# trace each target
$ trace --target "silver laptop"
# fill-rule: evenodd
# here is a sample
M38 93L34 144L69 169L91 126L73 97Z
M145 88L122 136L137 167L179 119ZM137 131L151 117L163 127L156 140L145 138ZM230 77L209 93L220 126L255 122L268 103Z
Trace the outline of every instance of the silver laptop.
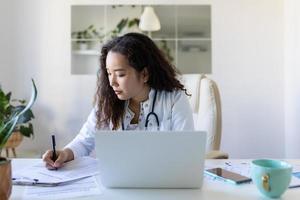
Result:
M205 154L206 136L206 132L192 131L161 131L157 132L145 131L125 131L121 132L101 131L96 132L96 156L99 160L100 175L102 183L105 187L128 188L198 188L202 187Z

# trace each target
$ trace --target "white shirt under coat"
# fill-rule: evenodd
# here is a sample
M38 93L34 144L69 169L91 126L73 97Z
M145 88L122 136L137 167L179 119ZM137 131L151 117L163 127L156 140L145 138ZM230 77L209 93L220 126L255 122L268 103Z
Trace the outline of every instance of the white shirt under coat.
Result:
M163 131L172 130L176 131L189 130L194 130L194 124L192 112L191 108L186 95L184 91L180 90L171 92L163 91L157 91L157 95L155 104L154 111L158 117L159 122L161 126L158 127L154 116L152 114L149 118L148 126L147 130L154 131L158 130ZM71 149L74 154L74 158L88 155L94 150L95 146L95 134L98 129L96 127L96 121L95 109L93 109L90 114L87 120L81 129L79 133L66 147ZM150 91L148 100L140 103L141 107L139 119L139 123L135 126L135 130L145 130L146 116L151 112L152 108L152 104L155 92L152 88ZM125 130L131 130L132 126L130 123L134 116L134 113L129 109L128 104L129 101L126 101L125 105L126 109L124 120L124 124ZM100 129L103 130L112 130L112 125L110 122L110 125ZM119 130L123 130L122 129L121 123Z

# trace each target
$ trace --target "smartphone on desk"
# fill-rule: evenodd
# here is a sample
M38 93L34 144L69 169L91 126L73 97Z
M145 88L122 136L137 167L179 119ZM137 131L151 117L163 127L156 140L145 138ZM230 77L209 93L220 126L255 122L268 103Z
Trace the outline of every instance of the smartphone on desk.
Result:
M231 183L238 184L249 182L251 181L251 178L247 177L237 173L223 169L224 168L211 168L213 169L209 169L205 170L205 173L210 175L221 179L227 181Z

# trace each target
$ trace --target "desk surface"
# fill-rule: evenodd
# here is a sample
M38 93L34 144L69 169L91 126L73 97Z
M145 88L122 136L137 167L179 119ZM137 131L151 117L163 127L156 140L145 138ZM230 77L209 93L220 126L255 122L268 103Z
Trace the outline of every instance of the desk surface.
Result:
M99 200L112 199L116 200L120 199L125 200L185 200L201 199L202 200L220 199L225 200L239 199L242 200L247 199L251 200L256 199L262 200L263 199L269 199L262 196L256 188L254 184L233 185L220 181L215 181L204 179L203 187L200 189L104 189L103 194L96 196L82 197L76 199L83 199L90 200L95 199ZM33 164L39 160L37 159L13 159L12 164L13 170L22 168ZM293 189L288 189L284 194L281 199L299 199L300 193L300 188L295 188ZM13 186L11 200L21 200L24 190L25 186ZM243 162L248 160L206 160L206 165L215 165L224 163L225 161L229 161L233 163L237 162L238 163ZM300 160L289 160L287 161L293 164L300 164Z

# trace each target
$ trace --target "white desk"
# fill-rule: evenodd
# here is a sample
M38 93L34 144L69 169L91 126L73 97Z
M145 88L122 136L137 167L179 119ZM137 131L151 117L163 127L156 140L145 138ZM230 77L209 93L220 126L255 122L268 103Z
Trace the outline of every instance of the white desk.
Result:
M196 189L105 189L101 195L97 196L91 196L78 199L93 200L91 199L104 200L108 199L113 200L181 200L191 200L195 199L210 200L218 199L227 200L237 199L241 200L248 199L258 199L260 200L265 199L269 199L262 196L256 188L254 184L233 185L220 181L216 181L208 180L204 179L203 188L198 190ZM38 161L38 159L13 159L12 164L13 170L22 168L26 166L31 165ZM300 188L296 188L292 189L288 189L281 198L283 199L288 199L288 200L300 198ZM24 190L24 186L13 186L11 200L21 200ZM205 160L208 165L224 163L225 161L236 162L241 162L246 160ZM300 160L287 160L293 164L300 164Z

